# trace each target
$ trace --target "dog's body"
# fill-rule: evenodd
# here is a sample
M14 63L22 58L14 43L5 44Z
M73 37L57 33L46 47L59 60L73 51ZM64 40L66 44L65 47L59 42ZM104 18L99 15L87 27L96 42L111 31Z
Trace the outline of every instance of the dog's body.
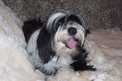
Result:
M40 21L33 20L24 22L23 31L26 39L27 45L27 51L29 55L29 57L31 61L35 67L35 69L39 69L42 72L47 75L55 74L59 68L64 67L66 67L74 69L75 71L90 70L94 70L96 69L92 67L94 66L87 65L87 61L88 62L86 59L87 55L87 52L84 50L83 45L85 37L85 31L84 27L85 25L83 19L77 14L73 12L69 11L67 12L63 10L61 10L52 14L45 23L41 23Z

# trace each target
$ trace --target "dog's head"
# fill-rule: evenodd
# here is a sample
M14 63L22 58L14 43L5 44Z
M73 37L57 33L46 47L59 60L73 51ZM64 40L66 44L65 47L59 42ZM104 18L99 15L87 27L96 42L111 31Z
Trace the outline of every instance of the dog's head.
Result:
M85 31L84 27L85 25L83 20L80 15L77 14L71 11L67 11L67 12L62 10L60 11L58 11L52 14L49 18L47 22L47 24L46 29L50 32L55 32L54 41L51 43L53 43L52 46L53 49L58 52L57 54L60 54L58 53L60 52L67 53L71 54L70 53L76 52L76 49L78 45L82 46L84 42L85 35Z
M80 15L77 14L71 11L68 11L61 10L54 12L48 19L46 23L45 24L45 25L41 31L45 31L48 33L44 33L48 35L48 37L44 37L47 38L44 42L46 42L48 39L48 42L50 42L48 46L50 46L50 47L56 54L57 55L63 56L72 54L77 53L78 46L79 46L83 47L82 46L84 42L85 34L85 28L84 30L85 24L83 20ZM43 38L39 38L42 40ZM40 43L40 40L39 41Z

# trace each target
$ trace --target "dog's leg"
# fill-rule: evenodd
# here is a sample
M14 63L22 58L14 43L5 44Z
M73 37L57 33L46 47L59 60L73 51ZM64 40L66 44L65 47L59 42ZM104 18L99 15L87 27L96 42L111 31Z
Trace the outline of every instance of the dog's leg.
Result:
M53 75L51 74L55 75L60 67L61 67L61 64L57 62L58 56L57 58L56 56L52 58L48 63L42 64L39 66L38 67L38 63L35 67L35 69L39 69L40 71L46 75Z
M95 68L91 65L88 65L89 61L87 60L86 59L88 54L85 49L84 49L80 47L79 48L79 53L81 53L76 56L71 58L73 58L73 60L76 60L70 65L73 67L74 71L81 71L88 70L95 71L97 69Z

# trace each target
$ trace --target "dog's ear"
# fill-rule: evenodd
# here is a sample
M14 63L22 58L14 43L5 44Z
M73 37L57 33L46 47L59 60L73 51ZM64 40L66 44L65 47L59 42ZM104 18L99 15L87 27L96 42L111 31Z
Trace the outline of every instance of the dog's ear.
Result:
M90 30L88 29L86 29L86 32L85 37L89 34L91 34Z
M38 53L43 63L47 63L55 54L55 52L53 51L51 46L52 44L53 35L49 33L46 29L46 27L43 27L40 33L39 33L37 41L37 45Z

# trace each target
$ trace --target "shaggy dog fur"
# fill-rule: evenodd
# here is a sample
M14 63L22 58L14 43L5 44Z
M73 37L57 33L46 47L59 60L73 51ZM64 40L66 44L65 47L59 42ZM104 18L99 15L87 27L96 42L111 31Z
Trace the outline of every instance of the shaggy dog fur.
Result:
M56 74L59 68L63 67L67 67L73 69L75 70L73 71L93 70L95 70L92 65L87 65L88 61L86 60L87 56L87 52L86 51L83 47L86 32L84 26L85 28L85 24L81 16L71 11L58 10L51 15L46 22L42 23L41 24L40 18L37 22L37 20L25 21L24 24L23 29L27 44L27 50L29 57L31 61L35 67L35 69L38 69L45 74L48 75Z

